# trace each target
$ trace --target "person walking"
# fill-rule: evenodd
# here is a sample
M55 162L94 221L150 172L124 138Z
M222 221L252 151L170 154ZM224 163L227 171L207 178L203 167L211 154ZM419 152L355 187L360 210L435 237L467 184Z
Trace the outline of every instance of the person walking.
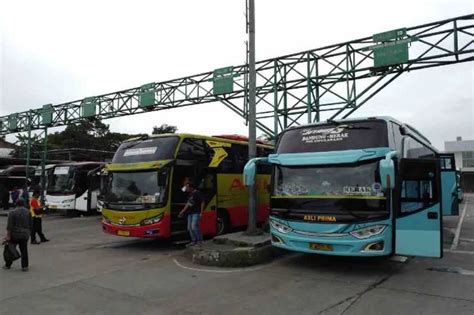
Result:
M16 208L10 212L8 216L7 227L7 233L4 240L14 245L14 247L19 246L20 251L21 255L21 265L22 271L28 271L29 262L28 259L28 240L30 236L31 217L23 198L18 198L16 204ZM13 261L9 260L5 255L5 264L2 268L7 270L11 268Z
M202 243L203 238L200 229L200 220L202 216L205 206L204 200L201 192L197 190L195 184L191 180L187 179L184 184L182 191L188 193L188 199L186 204L179 214L179 217L183 217L186 213L187 217L187 228L189 232L192 241L191 246L198 245L199 247Z
M42 242L47 242L50 240L45 237L42 231L42 218L43 208L39 200L40 192L39 190L35 190L29 204L30 204L30 213L32 218L31 233L31 244L39 244ZM36 241L36 235L37 233L40 239L40 242Z
M11 192L11 194L10 192L11 198L13 205L16 205L16 203L18 199L20 196L20 191L18 187L16 185Z

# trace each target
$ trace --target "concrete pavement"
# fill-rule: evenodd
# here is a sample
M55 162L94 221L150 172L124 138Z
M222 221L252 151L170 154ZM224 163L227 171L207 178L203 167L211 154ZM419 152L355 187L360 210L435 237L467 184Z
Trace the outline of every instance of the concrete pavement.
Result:
M410 258L404 264L385 259L361 259L295 254L285 255L269 264L237 269L205 267L192 264L183 254L183 247L164 242L129 239L102 234L99 217L69 218L54 216L45 218L44 229L51 242L30 247L31 269L26 273L19 271L18 262L13 270L0 272L0 314L222 314L292 314L474 314L474 277L465 271L474 271L474 195L466 197L467 204L463 224L459 231L459 242L454 248L452 242L445 242L445 257L441 259ZM445 227L457 230L459 217L445 219ZM5 226L7 218L0 218L0 228Z

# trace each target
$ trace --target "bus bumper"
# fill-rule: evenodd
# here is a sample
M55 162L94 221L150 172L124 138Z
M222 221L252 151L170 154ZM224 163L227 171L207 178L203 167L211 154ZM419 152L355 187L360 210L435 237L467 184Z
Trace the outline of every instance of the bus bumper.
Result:
M74 201L72 202L63 203L61 202L46 202L45 205L48 209L55 210L65 211L69 210L73 210L75 209L75 205Z
M387 227L384 232L379 235L373 236L366 239L358 239L350 235L341 237L311 237L296 235L293 233L284 234L271 228L271 238L273 246L292 251L318 254L340 256L353 256L364 257L387 256L392 254L392 236L391 227Z
M123 225L119 225L107 222L104 220L102 220L102 228L104 232L113 235L128 237L147 238L170 238L170 227L169 216L164 216L160 222L152 224L146 225L135 225L131 226Z
M75 208L75 195L64 195L59 196L53 195L46 195L45 205L48 209L57 210L74 210Z

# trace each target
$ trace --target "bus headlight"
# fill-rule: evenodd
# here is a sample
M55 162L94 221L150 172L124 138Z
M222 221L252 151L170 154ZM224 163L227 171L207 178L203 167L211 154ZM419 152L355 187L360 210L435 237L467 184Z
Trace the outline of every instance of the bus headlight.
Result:
M106 218L108 217L102 216L103 222L110 224L111 223L110 219Z
M63 205L65 203L70 203L74 201L76 199L67 199L62 201Z
M374 226L369 226L361 229L350 232L351 235L359 239L364 239L380 234L385 230L386 226L387 225L372 225Z
M270 225L275 229L281 233L286 234L292 231L292 229L288 226L279 222L272 220L270 220Z
M159 215L151 218L144 219L141 223L141 225L148 225L160 222L163 217L163 213Z

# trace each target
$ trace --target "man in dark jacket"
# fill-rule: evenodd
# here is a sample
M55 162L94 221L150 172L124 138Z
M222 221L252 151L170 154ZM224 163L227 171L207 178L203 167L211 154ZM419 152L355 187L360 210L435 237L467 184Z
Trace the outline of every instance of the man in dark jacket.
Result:
M29 211L26 207L25 201L23 198L19 198L16 203L16 208L9 213L7 227L7 234L5 240L11 243L16 247L18 245L20 250L21 256L21 263L22 271L28 271L28 253L27 246L30 235L31 219ZM6 259L4 269L10 269L13 261L7 261Z
M196 189L196 184L188 178L186 178L183 186L182 191L188 194L188 198L187 202L185 206L180 212L178 216L182 217L187 214L187 225L190 236L192 241L191 246L197 245L201 247L203 238L200 228L200 221L205 209L205 204L203 196L201 192Z

